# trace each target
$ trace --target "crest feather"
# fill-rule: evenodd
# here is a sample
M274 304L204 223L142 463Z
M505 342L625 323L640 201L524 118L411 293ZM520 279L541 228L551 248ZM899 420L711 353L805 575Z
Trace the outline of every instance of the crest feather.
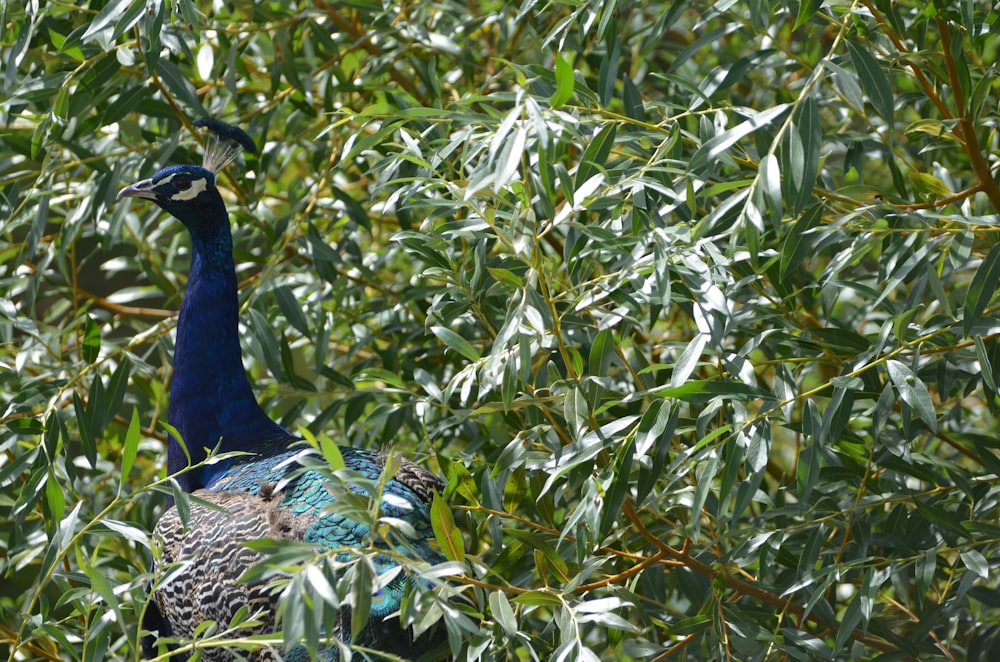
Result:
M203 167L216 174L238 158L239 154L245 149L251 153L257 154L257 149L253 141L247 133L237 127L225 123L214 118L199 118L194 121L194 126L203 127L209 129L209 133L206 139L206 144L203 162Z

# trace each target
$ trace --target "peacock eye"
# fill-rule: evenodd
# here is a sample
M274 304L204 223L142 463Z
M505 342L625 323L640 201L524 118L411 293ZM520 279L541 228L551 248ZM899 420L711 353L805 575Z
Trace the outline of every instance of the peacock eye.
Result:
M182 191L188 190L191 186L192 182L190 177L186 175L179 175L173 178L171 182L177 190Z

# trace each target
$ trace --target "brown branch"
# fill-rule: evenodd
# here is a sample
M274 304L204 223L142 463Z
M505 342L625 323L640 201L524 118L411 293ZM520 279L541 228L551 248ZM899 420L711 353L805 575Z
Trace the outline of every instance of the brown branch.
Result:
M978 464L982 465L983 461L979 454L966 447L963 443L944 432L938 431L934 436L948 445L961 454L972 460Z
M676 550L660 540L645 527L631 503L624 503L623 512L640 533L668 557L680 562L685 566L713 581L721 576L726 586L737 593L748 596L798 616L800 620L808 620L822 627L832 630L837 629L811 611L807 616L804 607L793 602L790 597L786 599L771 592L738 579L727 572L718 570L696 559L687 552L687 542L682 550ZM871 637L855 629L850 635L850 639L884 652L896 652L898 648L882 640Z
M943 118L951 120L954 116L937 94L929 80L925 77L920 68L907 57L902 59L910 69L928 97L937 108ZM862 0L865 6L875 18L886 35L892 42L900 54L910 55L906 47L894 32L882 13L876 8L871 0Z
M901 204L897 204L887 201L886 203L897 209L911 210L928 209L935 209L960 202L978 192L982 191L986 188L981 182L975 185L954 195L923 203Z
M620 573L608 577L602 580L597 581L577 587L576 592L584 593L622 580L637 574L647 567L662 561L666 554L661 550L632 567ZM668 561L664 564L671 565L679 565Z
M160 319L166 319L175 316L177 312L164 309L141 307L125 306L117 304L95 294L89 292L77 286L75 290L78 295L118 315L129 317L154 317Z
M952 44L949 26L939 15L935 20L940 34L942 49L953 94L960 117L959 122L960 136L965 144L966 152L973 170L979 179L985 193L996 210L1000 212L1000 188L997 184L981 151L971 113L967 107L956 63L951 52Z
M664 662L672 657L676 653L689 645L692 639L696 637L698 633L692 633L684 637L676 644L666 649L664 653L654 658L652 662Z
M39 645L40 642L47 642L52 643L51 638L40 638L30 642L26 642L20 641L18 634L3 624L0 624L0 643L6 644L12 647L13 653L20 651L26 651L36 656L47 660L58 661L64 658L49 652Z
M376 56L380 54L380 48L354 24L346 19L337 9L323 0L317 0L315 5L326 13L327 17L340 29L355 39L361 47L365 49L371 55ZM412 84L412 80L405 79L395 68L390 68L388 72L391 79L402 89L412 94L422 106L427 106L427 99Z

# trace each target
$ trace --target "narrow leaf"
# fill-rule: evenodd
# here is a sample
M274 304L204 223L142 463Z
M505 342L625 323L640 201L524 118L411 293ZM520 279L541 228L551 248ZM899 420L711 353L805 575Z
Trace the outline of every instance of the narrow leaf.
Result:
M796 194L794 207L796 211L803 208L811 199L818 172L822 139L821 121L815 100L811 96L804 99L798 113L796 129L799 134L802 151L802 171L796 173Z
M983 313L995 294L1000 283L1000 243L996 243L991 249L978 268L973 278L966 296L963 314L963 331L965 336L971 335L973 329L983 317Z
M696 367L701 357L709 338L708 334L698 333L687 345L675 363L670 382L672 387L680 387L686 382Z
M82 346L82 355L85 362L90 363L94 363L99 356L101 345L101 341L100 328L97 322L89 315L86 316L84 340Z
M848 39L846 42L851 58L859 77L862 88L869 98L877 113L892 127L894 118L894 100L889 80L874 57L865 48Z
M446 501L439 493L435 493L430 507L431 522L435 536L446 558L452 561L465 562L465 551L461 531L456 527L453 515Z
M555 75L557 87L556 91L550 98L550 106L554 109L560 108L572 97L575 84L575 80L574 69L571 61L572 54L564 52L560 52L556 59Z
M464 338L454 331L442 326L432 326L431 330L445 345L467 359L474 361L478 360L480 356L479 352Z
M989 354L982 336L974 336L974 341L977 359L980 365L980 374L986 387L995 392L999 391L995 372Z
M697 172L721 156L731 147L741 139L769 125L778 118L785 114L789 108L789 104L781 104L757 114L734 127L704 142L692 157L689 168L690 172Z
M574 182L575 193L571 198L575 200L581 199L585 196L579 194L579 190L599 169L604 167L615 139L616 131L616 124L610 123L602 129L586 149L583 156L576 174Z
M90 429L88 411L86 406L78 393L74 392L72 396L73 400L74 412L84 454L92 468L96 467L97 455L96 443Z
M901 399L909 405L932 431L936 430L936 415L930 394L926 386L909 367L896 360L888 360L886 365L891 380L899 392Z
M127 483L129 474L135 460L139 443L141 430L138 409L134 408L128 430L126 434L122 455L120 481L118 495L121 496L125 484Z
M63 487L57 479L54 473L50 469L45 486L46 501L52 516L52 520L61 520L65 513L65 508L66 502Z
M131 2L131 0L112 0L106 4L90 22L87 30L82 37L81 40L85 42L89 40L98 33L109 27L117 21Z
M562 599L557 595L546 591L536 590L532 590L515 596L512 600L513 602L531 606L559 606L564 604Z
M961 559L966 568L978 575L985 580L989 579L990 571L989 563L985 557L981 553L974 549L970 548L960 552Z
M580 390L574 387L568 390L564 399L563 413L566 421L572 432L573 439L577 439L587 431L589 427L589 410L587 402Z
M321 453L331 469L331 470L336 471L345 467L346 465L339 448L328 436L324 435L318 438L319 448Z
M809 252L811 246L811 242L807 234L821 222L823 209L822 205L817 204L805 211L786 234L783 241L780 259L780 280L783 284L788 279L789 275L800 271L801 264Z
M768 154L761 161L759 167L759 174L765 197L775 217L780 218L782 214L781 177L780 169L777 157L773 154Z
M690 381L679 387L675 387L655 389L656 393L662 396L695 403L706 402L716 397L740 401L744 400L765 399L774 400L774 395L762 389L737 382L719 381Z
M620 451L617 465L614 474L614 478L604 500L604 510L601 521L600 529L603 534L608 534L613 524L618 521L621 515L621 508L633 482L631 475L631 470L635 449L635 441L633 437Z
M519 632L513 610L503 591L490 591L489 601L490 609L494 619L501 626L508 637L514 637Z
M299 302L288 287L283 285L274 288L274 294L280 309L289 322L293 327L304 335L308 337L310 333L308 321Z

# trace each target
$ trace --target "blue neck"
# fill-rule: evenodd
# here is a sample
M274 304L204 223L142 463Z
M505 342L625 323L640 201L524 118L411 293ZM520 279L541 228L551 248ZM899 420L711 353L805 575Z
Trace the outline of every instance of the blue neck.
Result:
M254 451L277 445L285 446L292 436L269 418L256 401L243 367L238 330L238 307L237 286L228 216L220 200L221 218L208 229L191 230L193 256L189 279L179 314L168 420L178 430L190 454L190 463L195 464L206 459L206 448L212 449L221 443L220 451ZM213 477L231 465L231 461L209 465L181 475L178 479L181 488L190 492L210 484ZM168 447L168 470L172 474L188 466L188 459L177 439L171 438Z

